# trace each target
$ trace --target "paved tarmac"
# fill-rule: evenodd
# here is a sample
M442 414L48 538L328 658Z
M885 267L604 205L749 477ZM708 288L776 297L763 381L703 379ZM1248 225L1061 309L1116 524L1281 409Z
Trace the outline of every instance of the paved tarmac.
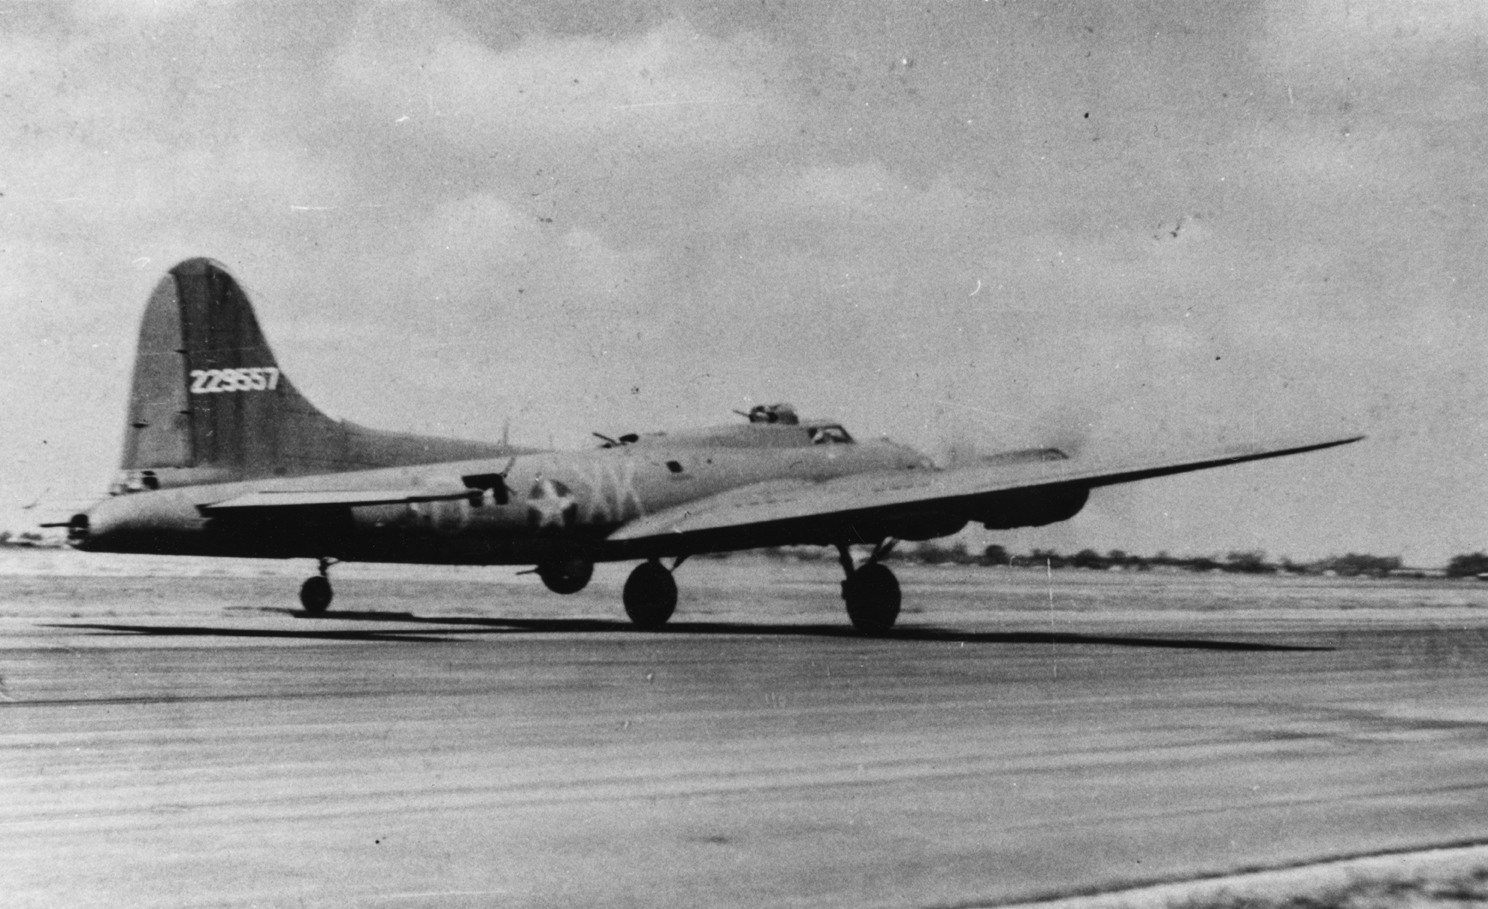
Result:
M853 635L842 616L834 564L697 559L679 570L683 599L673 625L658 634L630 631L617 605L625 567L602 566L589 590L563 598L508 570L340 566L332 618L310 619L289 609L303 564L0 555L0 905L27 906L844 906L948 907L1014 902L1337 857L1488 840L1488 585L900 568L910 610L892 637Z

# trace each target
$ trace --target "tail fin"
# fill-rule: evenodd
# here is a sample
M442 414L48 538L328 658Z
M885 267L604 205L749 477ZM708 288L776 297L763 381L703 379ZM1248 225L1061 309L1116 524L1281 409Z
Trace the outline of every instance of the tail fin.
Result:
M142 323L126 427L120 491L477 458L505 454L503 445L378 432L328 418L308 402L280 370L241 287L219 263L198 257L178 263L160 282L149 300Z

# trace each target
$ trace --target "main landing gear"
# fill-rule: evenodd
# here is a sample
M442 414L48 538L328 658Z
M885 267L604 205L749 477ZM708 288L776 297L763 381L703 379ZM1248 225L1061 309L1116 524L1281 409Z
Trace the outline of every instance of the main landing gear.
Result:
M632 571L623 589L623 602L627 614L637 627L643 629L653 629L661 626L671 617L676 607L678 590L671 572L682 563L680 557L670 570L654 559L643 563Z
M850 620L857 630L867 633L881 633L890 629L897 619L901 606L901 592L899 584L893 572L879 561L893 548L894 541L890 539L878 544L866 562L862 566L857 566L847 543L838 543L839 560L846 576L842 584L842 594Z
M326 611L333 598L333 592L328 576L328 569L337 561L331 558L321 557L319 561L319 575L308 578L302 585L299 596L304 610L311 615L319 615Z

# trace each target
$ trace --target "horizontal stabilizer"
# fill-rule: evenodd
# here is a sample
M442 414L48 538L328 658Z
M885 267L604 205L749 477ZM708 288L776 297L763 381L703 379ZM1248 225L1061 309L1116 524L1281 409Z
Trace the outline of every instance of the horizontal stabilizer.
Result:
M478 495L480 491L462 487L457 490L406 489L298 491L275 492L267 491L254 492L219 502L201 505L198 510L207 515L237 512L384 505L453 500Z

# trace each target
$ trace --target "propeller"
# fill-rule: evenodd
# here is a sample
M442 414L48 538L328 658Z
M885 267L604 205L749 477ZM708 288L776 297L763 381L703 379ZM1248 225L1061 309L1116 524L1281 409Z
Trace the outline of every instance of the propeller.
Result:
M1087 447L1096 427L1097 413L1087 406L1065 406L1056 411L1045 411L1033 417L993 414L1001 419L995 422L985 419L966 420L958 418L929 453L937 466L947 469L997 462L1012 457L1030 456L1037 451L1055 450L1068 458L1077 458Z

